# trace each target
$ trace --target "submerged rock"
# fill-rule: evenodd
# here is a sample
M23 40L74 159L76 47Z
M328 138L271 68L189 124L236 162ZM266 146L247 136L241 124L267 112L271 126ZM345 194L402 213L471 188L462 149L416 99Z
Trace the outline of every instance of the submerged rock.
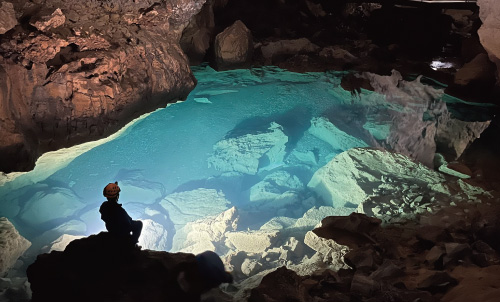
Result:
M273 165L282 164L285 153L285 145L288 141L288 138L283 131L283 127L273 121L265 132L253 134L247 134L235 137L230 137L216 143L214 147L214 153L208 160L209 165L220 171L231 172L240 172L253 175L257 173L260 168L269 165Z
M320 117L318 118L314 118L311 122L311 126L308 130L308 132L330 144L333 149L342 151L357 147L367 147L368 145L362 140L352 136L346 133L338 128L326 118Z
M40 187L38 191L27 201L20 213L20 219L27 225L36 227L43 223L49 222L63 218L68 218L74 215L78 211L84 208L85 204L79 200L79 199L72 190L66 188L50 187Z
M49 245L42 248L42 251L46 252L59 251L64 251L64 250L69 243L74 240L84 238L84 236L77 236L73 235L63 234Z
M204 217L218 214L227 209L230 203L222 192L212 189L199 188L195 190L176 193L171 194L165 197L159 204L168 212L168 216L176 229L180 228L190 221L194 221Z

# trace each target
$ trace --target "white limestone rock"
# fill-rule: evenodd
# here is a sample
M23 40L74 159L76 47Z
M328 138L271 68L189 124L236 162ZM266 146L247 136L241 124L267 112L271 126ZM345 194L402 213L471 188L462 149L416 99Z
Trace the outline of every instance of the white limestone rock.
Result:
M262 253L273 245L277 239L280 231L274 230L260 230L257 231L230 232L226 233L226 246L231 249L239 251L243 251L249 253Z
M283 193L290 190L296 190L298 191L303 189L304 185L295 175L292 175L286 171L281 170L268 175L263 179L263 180L251 187L249 191L250 196L249 199L252 202L259 202L263 201L272 200L278 197Z
M299 193L292 191L286 191L275 198L271 200L265 201L255 202L249 205L248 208L253 210L262 211L266 211L269 213L274 213L274 216L294 216L299 215L303 212L302 203L301 204L302 198Z
M339 129L327 119L323 117L316 117L311 120L311 125L308 132L331 145L334 150L338 150L342 151L347 150L351 148L358 147L365 147L369 146L363 141L350 135Z
M31 245L29 241L19 234L19 233L14 226L8 219L4 217L0 217L0 276L7 272L11 267L13 267L17 260Z
M248 276L253 275L259 271L261 270L262 264L259 263L256 259L252 259L246 258L243 262L241 266L241 271L244 275Z
M459 158L465 150L475 139L479 138L481 133L487 128L489 127L491 121L477 122L467 122L456 119L452 119L449 113L440 117L436 135L436 142L440 152L444 152L453 159Z
M260 230L281 230L286 229L292 226L296 223L297 219L286 217L273 217L273 218L264 224L260 227Z
M357 209L342 207L337 208L328 206L321 206L319 207L314 207L305 212L303 216L295 221L294 227L301 228L313 228L320 224L322 220L326 217L331 216L348 216L352 213L357 211Z
M160 204L168 213L169 218L173 223L176 229L181 228L189 222L194 221L209 216L215 215L224 211L227 209L230 202L225 199L225 195L219 190L201 188L192 191L188 191L170 194L161 201Z
M350 250L347 246L339 244L333 240L324 238L317 236L314 232L310 231L305 234L304 243L318 253L319 253L323 263L328 263L336 269L334 270L338 270L342 268L348 268L348 266L344 261L344 255Z
M42 248L43 253L49 253L53 251L64 251L67 245L72 241L78 239L84 238L86 236L77 236L73 235L63 234L49 245Z
M53 229L47 231L32 240L32 247L28 253L30 253L30 256L36 256L43 248L63 235L76 235L74 236L86 235L87 227L85 223L79 220L71 220ZM31 255L32 252L35 255Z
M253 175L257 173L260 167L261 162L265 162L269 165L277 165L282 164L285 153L285 145L288 141L288 137L283 133L283 127L276 123L272 122L266 132L251 134L246 134L241 136L229 138L217 142L214 148L214 154L208 158L208 165L220 171L233 172L240 172Z
M37 192L27 201L20 214L20 218L25 224L36 227L40 224L58 219L70 217L74 215L86 205L70 190L66 188L51 187L50 189L47 185L44 189Z
M297 263L293 264L287 264L287 268L295 271L298 275L303 276L309 276L318 271L326 269L335 270L337 266L336 263L326 262L322 254L317 252L310 257L306 255L302 260Z
M166 251L168 243L168 233L162 225L150 219L144 219L146 220L141 220L143 224L141 235L138 243L144 249L156 250L161 251Z
M210 217L187 223L184 227L177 231L173 239L173 246L171 251L176 252L184 252L196 254L208 250L216 252L219 254L224 254L227 249L224 244L226 237L226 233L236 231L239 218L238 210L234 207L233 207L216 216Z
M330 162L315 173L307 186L322 197L325 202L331 202L334 207L341 207L347 205L358 205L371 198L390 196L394 198L404 198L405 191L411 190L419 192L439 190L440 184L444 182L444 178L438 173L429 169L423 165L414 162L407 157L403 155L381 150L354 148L338 155Z
M307 131L303 133L303 134L289 154L286 159L286 163L290 166L299 166L303 165L308 167L312 167L314 170L328 162L331 158L342 150L338 151L334 150L330 144Z
M118 180L121 191L120 203L125 204L131 203L148 204L152 204L158 202L162 197L166 195L166 191L165 186L161 183L150 180L143 170L137 169L120 169L112 179Z
M290 252L291 255L285 260L291 260L292 256L294 258L300 258L304 256L305 248L305 247L304 243L300 241L296 238L291 236L283 246L283 248Z

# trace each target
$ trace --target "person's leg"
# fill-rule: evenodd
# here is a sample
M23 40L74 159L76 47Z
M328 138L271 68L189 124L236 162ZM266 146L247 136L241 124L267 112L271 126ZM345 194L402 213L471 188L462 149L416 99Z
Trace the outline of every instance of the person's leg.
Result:
M133 243L137 243L141 233L143 226L143 225L142 221L138 220L137 221L133 220L131 224L132 230L132 239Z

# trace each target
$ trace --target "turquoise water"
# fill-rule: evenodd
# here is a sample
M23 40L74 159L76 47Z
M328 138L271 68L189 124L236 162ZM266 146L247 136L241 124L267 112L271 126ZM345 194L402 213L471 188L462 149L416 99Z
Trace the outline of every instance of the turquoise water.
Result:
M376 103L384 98L364 90L361 96L353 96L339 86L342 73L318 73L298 74L272 68L218 72L204 66L193 69L199 83L186 100L156 111L132 124L119 136L77 156L67 164L40 178L40 171L25 174L0 187L0 216L6 216L26 238L34 243L30 253L35 254L62 234L87 235L104 230L104 225L100 219L98 209L103 200L102 189L107 183L117 181L122 189L120 201L134 219L149 219L164 228L163 244L157 245L166 250L171 249L173 237L183 223L216 214L235 205L241 212L240 228L257 229L271 218L277 216L297 218L313 206L331 205L331 201L322 200L306 187L313 173L337 154L350 148L362 146L377 146L383 141L391 126L390 117L385 120L380 108L361 106L358 101L362 99ZM322 127L312 129L313 121L319 117L330 122L335 131ZM210 192L218 192L217 198L226 199L212 203ZM293 196L283 203L275 203L284 196ZM197 208L196 202L204 203ZM168 203L173 198L178 202Z

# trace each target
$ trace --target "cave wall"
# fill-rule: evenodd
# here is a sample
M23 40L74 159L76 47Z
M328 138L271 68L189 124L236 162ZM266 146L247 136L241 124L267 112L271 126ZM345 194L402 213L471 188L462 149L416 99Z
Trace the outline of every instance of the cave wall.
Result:
M12 0L0 1L0 98L0 171L6 172L32 169L38 156L45 152L107 136L140 115L164 106L170 102L185 98L196 85L196 81L190 70L188 61L179 44L181 33L193 15L199 12L206 0L172 0L154 1L114 0L110 1Z
M477 3L480 8L480 17L483 24L478 31L481 43L488 53L490 60L497 65L497 70L500 70L500 18L498 17L500 14L500 2L495 0L477 0ZM500 81L497 72L497 85L500 85Z

